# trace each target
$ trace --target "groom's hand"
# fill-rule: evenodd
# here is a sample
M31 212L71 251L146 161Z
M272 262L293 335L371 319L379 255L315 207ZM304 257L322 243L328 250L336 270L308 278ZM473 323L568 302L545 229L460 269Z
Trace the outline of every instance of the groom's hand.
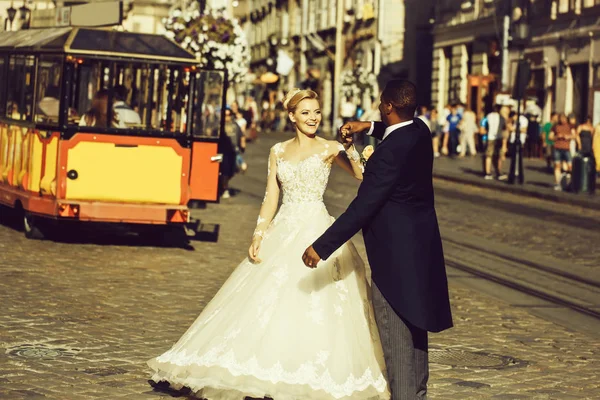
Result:
M361 132L368 131L371 127L371 122L367 121L352 121L344 124L340 129L340 133L343 141L348 137L352 138L353 135Z
M317 253L312 246L311 246L307 248L302 257L302 259L305 265L310 268L316 268L317 264L321 259L321 258Z

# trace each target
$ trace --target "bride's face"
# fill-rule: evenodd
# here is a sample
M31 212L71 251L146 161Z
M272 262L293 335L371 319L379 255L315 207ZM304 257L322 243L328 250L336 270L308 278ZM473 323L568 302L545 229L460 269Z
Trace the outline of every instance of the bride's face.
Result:
M322 119L321 111L319 102L315 99L303 99L298 105L295 112L289 114L291 121L295 123L298 130L306 135L315 135Z

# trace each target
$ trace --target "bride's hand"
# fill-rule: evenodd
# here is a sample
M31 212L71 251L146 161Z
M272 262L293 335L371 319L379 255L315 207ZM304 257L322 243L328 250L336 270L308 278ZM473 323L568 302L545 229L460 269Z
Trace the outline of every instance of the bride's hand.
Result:
M340 135L340 140L344 147L344 148L348 149L353 143L353 135L350 130L350 129L346 127L347 123L346 125L342 126L339 131Z
M261 263L262 261L258 256L259 253L262 240L260 237L254 237L252 241L252 243L249 249L249 253L248 255L250 260L254 263Z

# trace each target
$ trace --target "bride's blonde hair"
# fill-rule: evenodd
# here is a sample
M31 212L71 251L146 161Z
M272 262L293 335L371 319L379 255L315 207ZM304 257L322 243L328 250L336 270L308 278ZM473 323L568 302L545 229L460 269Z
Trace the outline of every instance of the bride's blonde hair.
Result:
M282 102L284 107L288 112L293 113L295 112L297 108L299 103L303 100L308 99L313 99L318 100L318 96L316 92L308 89L304 90L296 88L294 88L287 93L284 98Z

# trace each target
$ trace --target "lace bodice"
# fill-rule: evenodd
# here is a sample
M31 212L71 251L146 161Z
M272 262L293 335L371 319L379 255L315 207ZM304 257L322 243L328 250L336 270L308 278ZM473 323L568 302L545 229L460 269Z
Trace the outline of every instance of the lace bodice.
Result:
M278 143L272 148L277 160L277 177L281 184L283 195L282 204L294 203L317 202L322 202L324 193L326 189L331 169L332 161L331 155L330 144L325 144L323 152L312 155L296 163L290 162L281 157L284 151L284 144ZM343 146L339 143L339 150L344 151Z

